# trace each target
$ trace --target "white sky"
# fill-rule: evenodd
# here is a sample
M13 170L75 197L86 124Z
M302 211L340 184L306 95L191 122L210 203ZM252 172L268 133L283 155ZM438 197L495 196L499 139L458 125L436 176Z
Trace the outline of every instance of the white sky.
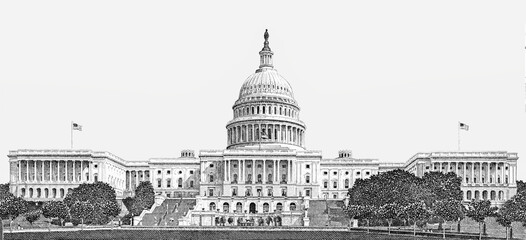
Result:
M417 152L457 150L457 121L468 123L471 130L461 134L463 150L505 150L519 153L518 179L526 179L525 46L525 7L522 1L332 1L328 3L297 1L190 1L184 4L173 1L0 1L0 169L0 184L9 180L7 151L15 149L62 149L70 147L70 120L83 125L84 131L75 133L75 148L109 151L127 160L146 160L151 157L178 157L181 149L223 149L226 145L226 122L233 118L231 109L243 82L258 66L265 28L269 29L275 67L292 85L296 99L302 107L300 117L307 124L306 141L308 149L322 150L325 158L335 157L339 149L350 149L357 158L377 158L386 162L405 161Z

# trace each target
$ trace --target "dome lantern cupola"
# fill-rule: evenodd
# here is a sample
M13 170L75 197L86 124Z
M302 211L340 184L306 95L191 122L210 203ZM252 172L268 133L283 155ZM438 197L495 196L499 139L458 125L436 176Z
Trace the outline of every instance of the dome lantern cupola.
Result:
M272 69L273 68L272 57L273 53L270 48L268 38L269 38L268 29L265 30L264 36L265 42L264 40L264 45L263 49L259 52L260 58L260 65L258 70L255 71L257 72L264 71L264 69L268 68Z

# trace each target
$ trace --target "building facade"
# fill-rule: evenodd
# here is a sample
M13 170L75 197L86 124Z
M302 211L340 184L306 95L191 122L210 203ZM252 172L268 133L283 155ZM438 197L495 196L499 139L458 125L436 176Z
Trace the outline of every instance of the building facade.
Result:
M272 60L273 56L268 40L269 34L265 32L263 49L259 52L260 64L257 70L245 80L241 87L238 98L233 105L233 119L226 124L227 148L219 150L201 150L196 157L192 150L183 150L178 158L152 158L146 161L126 161L110 153L87 150L15 150L9 152L10 170L10 185L12 193L32 201L46 201L64 198L67 193L80 184L103 180L114 187L119 198L133 195L135 189L141 181L151 181L156 194L171 198L196 198L196 207L185 217L184 224L202 224L203 216L217 216L217 213L266 215L279 213L284 225L308 225L307 211L310 200L343 199L356 180L395 169L404 169L420 176L430 171L453 171L463 179L462 188L465 200L476 199L490 199L498 205L516 193L517 154L504 152L489 152L419 153L404 163L381 162L377 159L355 159L350 150L341 150L336 158L323 159L321 151L306 150L305 145L306 124L300 119L300 108L289 82L274 69Z

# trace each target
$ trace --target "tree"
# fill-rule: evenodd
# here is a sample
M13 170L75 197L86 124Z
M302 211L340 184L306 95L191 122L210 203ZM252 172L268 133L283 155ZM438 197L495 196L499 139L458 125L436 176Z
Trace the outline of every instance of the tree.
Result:
M59 219L59 220L62 226L64 221L65 220L69 218L69 209L66 204L65 204L61 201L50 201L46 203L45 203L42 209L43 216L47 218L55 218Z
M526 190L526 183L524 181L520 180L516 182L517 186L517 194L522 193L520 192L525 192Z
M90 204L93 206L93 210L83 218L85 224L92 224L99 225L106 224L119 214L120 208L116 200L115 190L109 184L102 182L96 182L94 183L85 183L80 185L68 194L64 200L64 202L70 210L76 202L85 202Z
M403 212L403 216L409 220L413 221L414 236L415 235L416 237L416 227L417 221L419 221L427 219L430 215L428 210L427 210L424 202L414 202L404 207Z
M509 229L511 228L512 224L512 223L516 217L516 213L511 205L506 206L506 202L507 203L511 201L510 200L506 201L505 205L498 210L496 221L498 223L506 228L506 239L509 239Z
M154 204L155 200L155 193L152 185L151 182L147 181L142 181L138 186L135 191L135 193L134 202L133 202L135 210L138 216L144 210L150 209L153 204Z
M442 221L442 223L444 223L448 221L456 221L461 218L462 218L463 214L463 206L461 201L454 199L446 199L442 200L436 201L433 207L433 212L435 216L439 217ZM444 227L442 228L443 232L443 238L445 238L445 229Z
M344 207L344 211L347 215L349 217L349 221L352 221L352 219L357 218L361 214L363 206L359 205L349 205L346 207ZM352 225L350 224L349 224L350 226Z
M30 211L26 213L25 214L25 218L32 226L33 222L37 221L40 217L42 213L42 211L40 210L32 210L34 211Z
M0 217L3 219L8 219L13 220L20 215L26 212L27 212L28 203L22 198L7 194L8 196L5 198L0 200Z
M10 196L14 196L10 191L10 184L8 183L4 183L6 184L0 184L0 199L4 199Z
M488 200L473 200L468 204L468 209L466 215L475 221L479 223L479 239L483 238L482 237L481 225L484 224L485 226L485 219L488 217L496 216L497 207L491 207L491 202Z
M87 201L83 202L78 201L74 203L70 209L70 214L72 222L76 225L80 223L84 225L84 220L89 217L94 210L94 206L88 202Z
M402 209L400 208L402 207L395 203L391 203L381 206L378 210L378 215L379 217L387 220L388 224L388 233L390 236L390 231L393 220L397 218L399 215Z

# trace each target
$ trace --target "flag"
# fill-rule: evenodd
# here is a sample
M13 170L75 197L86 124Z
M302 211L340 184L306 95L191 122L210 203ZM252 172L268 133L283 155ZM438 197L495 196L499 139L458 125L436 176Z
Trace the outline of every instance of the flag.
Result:
M82 131L82 126L78 124L73 122L72 125L72 130L75 130Z
M261 131L261 139L268 139L268 137L265 131Z
M459 122L459 129L460 129L464 130L469 131L469 126L466 124Z

